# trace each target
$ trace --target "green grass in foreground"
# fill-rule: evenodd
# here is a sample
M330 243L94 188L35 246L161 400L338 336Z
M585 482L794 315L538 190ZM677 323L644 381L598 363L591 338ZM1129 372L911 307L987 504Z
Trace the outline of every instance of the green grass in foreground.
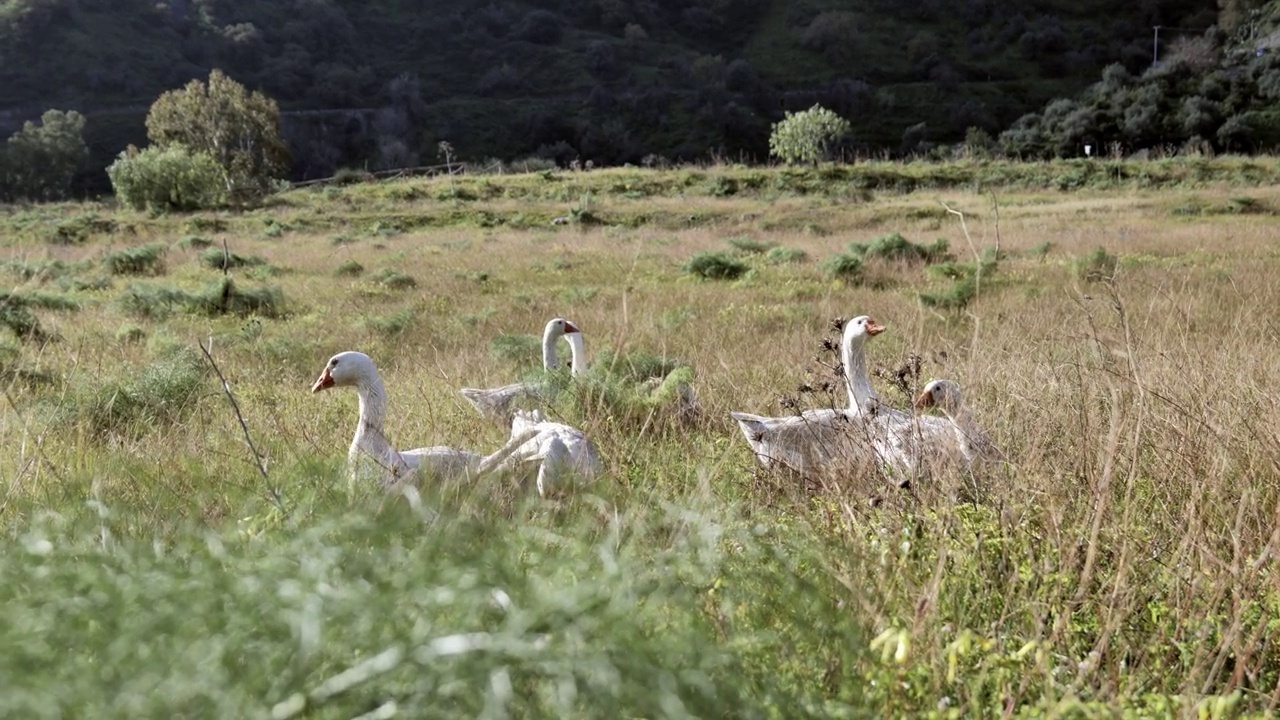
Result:
M189 528L157 542L129 537L110 510L38 518L13 538L1 560L4 652L0 662L7 689L0 697L0 717L117 716L288 717L350 717L387 705L411 717L502 715L622 717L815 715L861 706L862 687L848 682L828 700L806 678L867 655L867 635L854 616L837 608L831 578L804 563L813 557L807 539L770 537L766 531L721 515L721 506L657 508L619 514L602 498L583 496L560 508L532 502L495 514L487 498L454 491L421 499L418 511L403 502L354 501L294 514L289 526L255 533L253 519L226 533ZM768 630L746 630L766 619Z
M598 172L459 180L477 199L444 198L454 179L412 180L289 192L258 212L149 217L93 204L5 208L0 319L0 717L846 717L1263 718L1280 706L1279 421L1273 396L1276 305L1275 187L1209 180L1097 187L1085 192L931 189L856 192L848 175L887 167L851 169ZM427 481L416 500L350 484L340 471L357 412L352 394L307 392L323 362L336 351L359 348L376 359L390 395L387 432L397 444L496 448L507 430L483 423L456 392L537 376L539 329L556 315L582 326L592 367L576 381L561 373L548 411L589 431L607 460L604 480L557 504L493 481L467 486ZM1011 464L979 479L946 473L899 493L878 476L848 469L809 480L758 471L729 410L778 414L843 400L829 382L831 318L867 312L889 327L868 348L873 383L886 402L902 409L928 377L951 377ZM264 480L198 343L211 344L267 470ZM747 268L734 279L707 281L684 270L701 253L717 253ZM860 282L827 277L827 260L865 246ZM693 383L704 412L682 417L672 408L673 380ZM262 260L213 269L193 232L217 239L218 253ZM1124 166L1131 178L1196 168L1188 162ZM955 259L934 265L900 256L942 243ZM576 205L601 221L550 226ZM1001 170L1045 177L1076 166L1038 165ZM1228 175L1244 161L1225 158L1203 166ZM666 387L635 384L666 374ZM1250 212L1183 212L1189 206Z

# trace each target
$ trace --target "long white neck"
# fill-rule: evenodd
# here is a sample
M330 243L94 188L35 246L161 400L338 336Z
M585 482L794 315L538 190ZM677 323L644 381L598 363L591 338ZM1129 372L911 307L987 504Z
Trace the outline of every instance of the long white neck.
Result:
M560 364L556 345L558 338L552 327L549 324L544 333L542 341L542 348L543 364L544 370L554 370L559 368Z
M961 402L950 408L944 407L943 411L953 424L961 448L967 459L972 460L977 452L983 436L983 431L977 426L967 405Z
M361 453L367 454L380 467L396 475L405 469L403 460L387 439L384 432L387 399L385 389L380 377L376 375L362 380L356 387L359 403L359 419L348 457L353 468Z
M849 410L862 413L870 406L880 402L869 380L864 349L866 336L846 332L842 340L841 355L850 403Z
M588 364L585 347L585 342L581 332L566 333L566 338L570 346L571 352L571 372L572 376L580 376L586 372Z

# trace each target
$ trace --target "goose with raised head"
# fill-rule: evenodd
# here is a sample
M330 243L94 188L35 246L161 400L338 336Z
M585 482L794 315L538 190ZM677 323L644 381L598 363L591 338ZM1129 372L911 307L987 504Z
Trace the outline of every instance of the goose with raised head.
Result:
M312 387L313 393L337 387L354 387L359 401L359 419L348 455L348 465L354 476L363 474L360 461L363 454L372 462L374 472L380 475L384 484L389 486L413 478L419 471L441 478L462 478L477 475L484 457L471 451L443 446L426 447L397 452L384 433L387 408L387 395L384 384L372 359L362 352L348 351L333 355Z
M522 468L537 467L535 480L539 496L555 495L568 489L572 481L590 482L604 474L604 464L597 447L582 431L566 424L548 421L539 410L517 410L513 415L511 435L512 439L504 450L505 457L498 458L496 453L484 462L482 471L517 472Z
M842 330L841 357L849 400L849 408L824 408L807 410L798 415L783 417L769 417L739 412L729 413L739 426L759 461L767 468L777 462L801 473L811 472L839 457L863 449L879 454L882 450L872 429L865 421L881 410L881 403L870 383L866 367L865 346L867 340L883 331L885 327L868 316L860 316L846 322Z
M964 402L959 385L947 379L931 380L923 389L915 401L915 408L922 411L936 406L949 420L954 432L956 446L969 469L978 470L990 463L1002 460L1003 454L991 439L987 432L974 419L970 407Z
M511 418L513 409L531 399L536 399L543 389L537 382L516 382L501 387L485 389L475 388L462 388L459 392L476 410L489 419L506 423ZM557 370L561 366L556 344L562 336L568 341L571 350L570 371L574 378L585 373L587 368L585 344L580 330L574 323L558 316L545 324L542 342L543 369L548 371Z

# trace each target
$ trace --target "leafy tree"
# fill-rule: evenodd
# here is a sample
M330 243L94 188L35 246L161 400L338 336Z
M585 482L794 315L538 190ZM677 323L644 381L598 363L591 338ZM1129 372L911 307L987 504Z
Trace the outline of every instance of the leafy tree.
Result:
M215 160L225 173L227 191L235 201L253 201L269 192L274 181L285 176L289 168L289 153L281 136L279 108L274 100L259 92L250 92L220 71L214 69L207 84L194 79L183 88L164 93L153 104L146 120L148 136L156 146L182 145L194 152L205 152Z
M1050 155L1044 119L1042 115L1035 113L1029 113L1016 120L1012 126L999 135L998 142L1002 152L1009 157L1029 160L1042 159Z
M828 158L833 148L852 132L849 121L820 105L816 104L808 110L794 113L787 112L783 120L773 124L769 142L770 154L788 163L810 163L815 165L821 160Z
M140 151L131 146L106 170L118 200L134 209L161 212L172 210L185 211L216 207L225 201L226 184L224 171L213 157L204 151L192 151L182 145L174 144L164 147L153 146Z
M38 200L54 200L66 198L70 193L72 179L85 163L89 153L83 138L85 119L80 113L73 111L66 112L52 109L44 112L39 125L27 120L22 129L9 138L4 156L0 160L0 196Z
M839 65L847 65L855 59L860 38L860 29L857 14L847 11L828 11L817 14L801 35L801 43L804 47L821 52L833 63Z

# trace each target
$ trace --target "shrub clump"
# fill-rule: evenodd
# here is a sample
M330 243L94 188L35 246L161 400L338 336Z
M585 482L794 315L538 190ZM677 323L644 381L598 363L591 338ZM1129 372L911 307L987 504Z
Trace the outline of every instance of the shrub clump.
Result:
M996 270L998 263L998 257L992 249L988 249L977 263L961 263L949 261L930 266L927 270L931 276L953 281L949 288L937 293L920 293L919 298L924 305L938 309L957 310L965 308L976 298L980 282Z
M341 277L353 277L362 274L365 267L355 260L347 260L338 266L335 271L335 275Z
M216 160L208 153L192 151L181 145L171 145L163 148L151 147L141 150L132 147L124 152L107 169L116 197L131 209L158 212L178 211L183 212L222 206L226 201L226 176Z
M396 290L407 289L416 287L417 283L414 278L391 268L384 268L370 278L373 282L389 289Z
M142 246L128 248L108 253L103 257L103 263L110 273L116 275L161 275L166 271L163 258L167 248L160 244L149 244Z
M767 263L775 265L798 263L806 261L809 258L806 252L797 248L778 247L774 247L767 252L765 259Z
M134 284L128 288L118 301L124 311L139 317L156 319L165 317L177 311L214 316L231 314L238 315L259 315L265 317L278 317L284 314L284 292L277 286L266 286L251 288L241 288L229 277L223 277L196 293L169 286Z
M1109 253L1103 247L1099 246L1090 254L1073 262L1074 272L1079 279L1086 282L1098 282L1111 279L1115 274L1118 263L1118 257Z
M394 337L402 334L415 325L416 318L414 312L406 308L385 316L366 317L361 324L366 329L388 337Z
M540 364L540 355L541 339L532 335L520 334L502 334L493 338L490 345L490 353L496 360L513 363L520 367L531 368Z
M184 250L195 249L202 249L212 246L212 241L198 235L187 235L180 240L178 244L179 248Z
M863 279L864 263L860 256L848 253L841 253L823 263L823 269L828 278L842 280L847 284L857 284Z
M171 426L185 419L194 405L204 384L205 369L201 360L195 352L185 347L160 358L136 373L128 374L122 379L101 383L96 381L69 396L55 411L55 420L70 424L81 424L95 437L110 436L137 437L159 426Z
M750 269L746 263L723 252L703 252L694 256L684 267L685 272L705 279L728 280L738 279Z
M50 334L45 331L31 309L38 308L56 310L79 310L79 302L61 295L39 292L17 293L0 291L0 326L8 327L19 339L40 342L50 339Z
M729 245L739 252L745 255L756 255L765 253L774 248L776 244L767 242L754 240L750 238L731 238L727 240Z
M867 244L855 243L849 245L849 251L866 260L875 259L901 262L909 264L931 264L945 261L951 258L948 252L948 243L943 237L928 245L913 243L898 233L893 233L876 238Z
M211 247L203 252L200 257L201 264L209 269L220 270L232 269L265 265L266 260L257 256L244 256L231 252L225 252L221 248Z

